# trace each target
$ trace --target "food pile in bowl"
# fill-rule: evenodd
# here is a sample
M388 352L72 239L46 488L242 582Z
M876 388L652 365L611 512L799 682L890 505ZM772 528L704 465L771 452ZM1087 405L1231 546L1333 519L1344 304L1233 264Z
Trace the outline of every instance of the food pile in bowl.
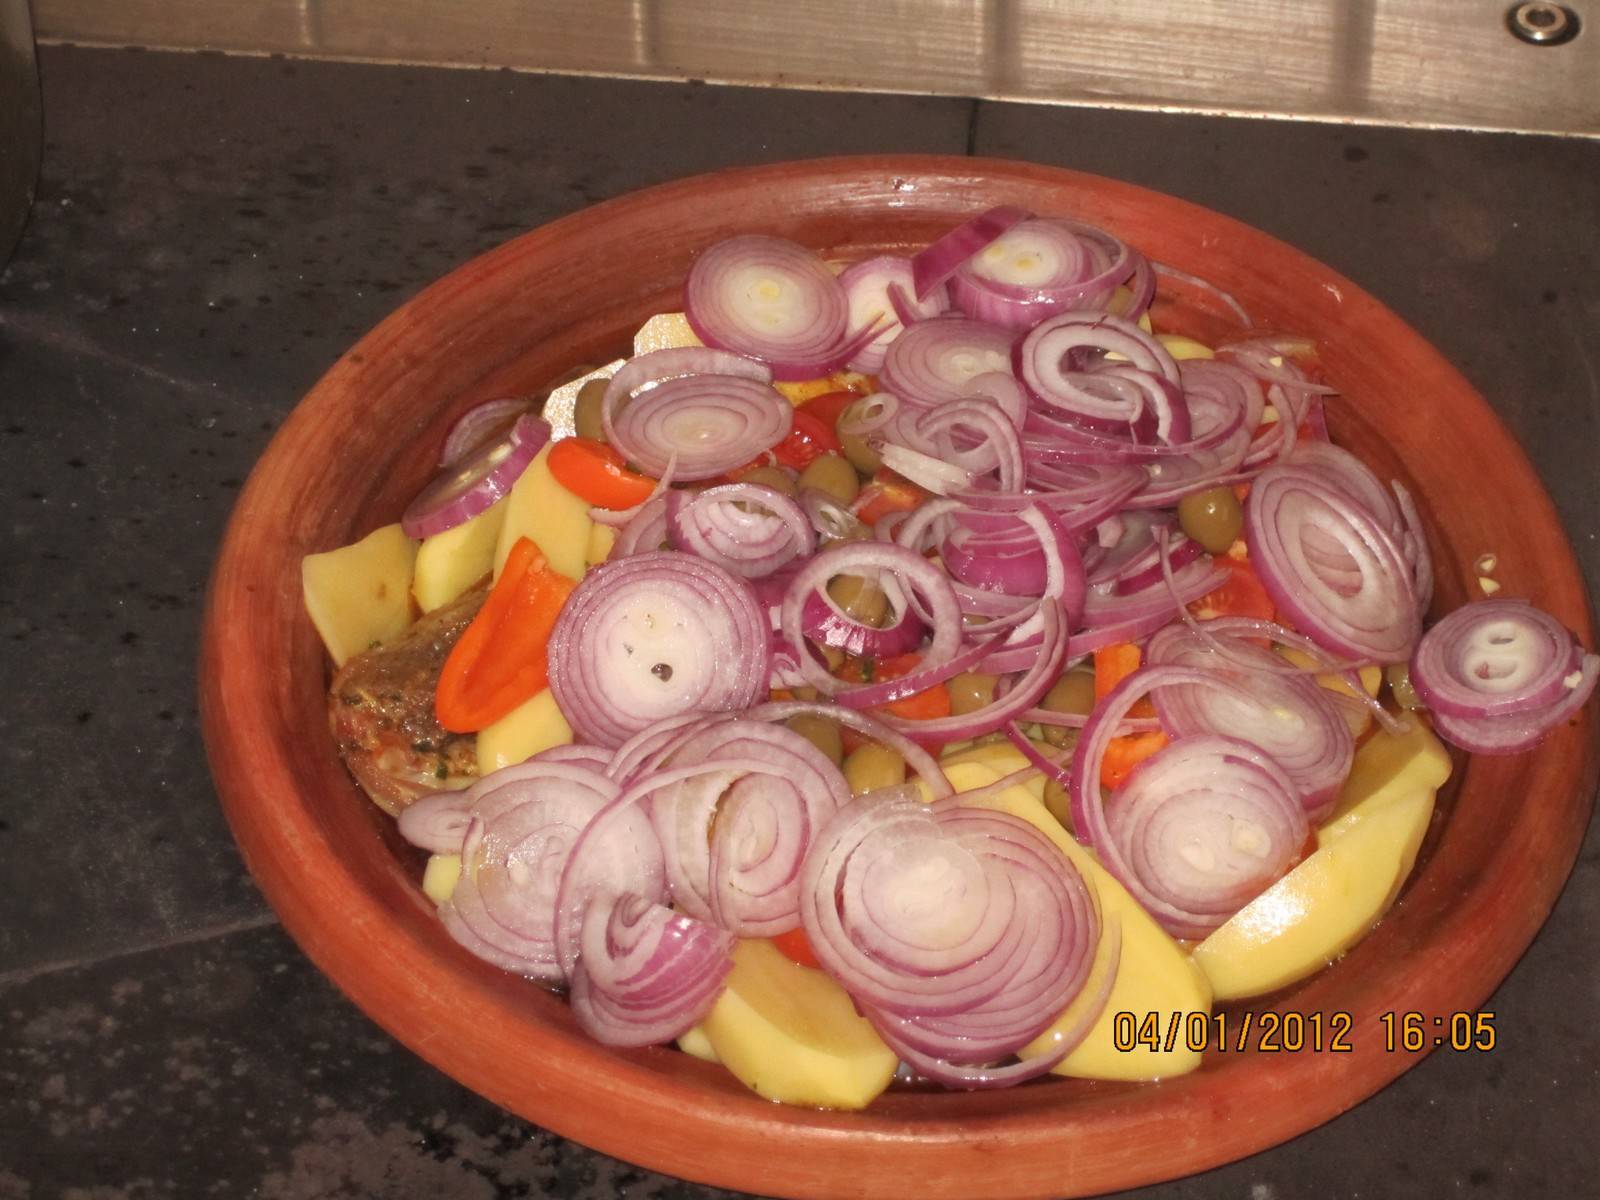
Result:
M1587 701L1600 669L1570 631L1524 601L1491 594L1424 628L1434 575L1416 499L1328 440L1324 406L1340 402L1310 339L1259 331L1232 298L1083 223L996 207L914 254L835 264L778 237L740 235L704 250L685 279L683 308L641 328L632 357L581 373L543 400L499 399L464 413L439 447L440 473L394 525L304 561L305 604L337 668L328 694L334 735L354 778L428 857L422 883L453 938L487 962L566 992L581 1027L612 1046L677 1043L776 1101L862 1108L898 1078L958 1088L1003 1087L1050 1072L1096 1078L1161 1078L1194 1069L1215 1033L1213 1005L1272 992L1325 967L1382 918L1412 868L1455 746L1476 754L1525 753ZM1150 322L1162 288L1196 291L1237 323L1238 335L1213 346Z

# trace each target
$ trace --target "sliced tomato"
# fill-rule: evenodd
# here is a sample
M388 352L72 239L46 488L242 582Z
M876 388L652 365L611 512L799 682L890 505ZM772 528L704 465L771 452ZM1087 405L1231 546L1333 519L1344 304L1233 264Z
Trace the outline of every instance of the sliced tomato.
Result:
M1226 556L1219 556L1214 559L1215 565L1229 570L1229 577L1216 589L1190 604L1190 611L1201 620L1224 616L1241 616L1269 620L1276 620L1276 610L1268 593L1248 561Z
M777 949L792 961L799 965L819 969L821 965L803 928L798 927L776 936L772 940Z
M808 404L794 410L792 427L788 435L769 451L779 464L802 471L810 462L826 453L839 453L841 448L833 423L812 410Z
M890 470L882 469L875 474L872 480L860 492L853 506L856 516L867 525L874 525L885 516L892 513L912 511L930 498L931 494L917 485Z

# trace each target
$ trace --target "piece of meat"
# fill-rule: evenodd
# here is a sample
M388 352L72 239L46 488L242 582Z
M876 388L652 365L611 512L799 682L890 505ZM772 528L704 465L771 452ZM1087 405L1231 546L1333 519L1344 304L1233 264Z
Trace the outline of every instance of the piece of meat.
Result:
M477 777L476 735L451 733L440 725L435 714L435 692L445 658L483 603L488 591L487 582L415 622L401 637L349 659L333 678L329 694L330 723L339 751L350 771L374 802L395 816L425 794L468 787Z

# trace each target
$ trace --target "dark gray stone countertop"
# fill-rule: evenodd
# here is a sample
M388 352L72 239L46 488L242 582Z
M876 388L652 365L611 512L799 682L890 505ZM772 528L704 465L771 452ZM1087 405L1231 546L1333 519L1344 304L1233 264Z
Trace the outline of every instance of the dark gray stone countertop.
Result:
M1600 143L981 104L957 100L799 93L449 71L57 48L42 52L47 130L44 173L33 221L0 283L0 444L6 451L0 614L0 763L0 1200L184 1197L694 1197L721 1194L644 1172L553 1137L477 1098L397 1046L338 994L284 936L239 862L206 773L195 710L195 643L206 573L236 491L275 428L343 348L426 282L517 232L621 191L719 166L845 152L934 151L1040 159L1142 183L1230 213L1309 251L1376 293L1442 349L1490 399L1530 452L1553 494L1592 587L1600 580L1600 231ZM1435 1054L1368 1103L1284 1146L1219 1170L1137 1193L1156 1198L1570 1197L1600 1194L1600 954L1600 842L1591 836L1554 916L1494 1000L1501 1046L1488 1057Z

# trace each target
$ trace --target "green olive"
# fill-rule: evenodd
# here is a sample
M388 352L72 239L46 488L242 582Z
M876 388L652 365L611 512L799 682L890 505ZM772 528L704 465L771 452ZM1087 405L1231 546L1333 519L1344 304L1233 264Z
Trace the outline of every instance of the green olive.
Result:
M1047 711L1082 715L1086 716L1092 711L1095 703L1094 678L1092 671L1074 668L1061 676L1041 700L1039 707ZM1075 741L1076 731L1065 727L1047 725L1043 730L1044 739L1050 744L1058 747L1067 745L1070 737Z
M860 489L860 481L855 469L846 459L836 454L828 453L819 456L806 466L799 476L798 486L816 488L844 505L850 504L856 497Z
M760 466L752 469L737 477L739 482L766 486L787 496L795 496L796 487L793 477L782 468L774 466Z
M1043 795L1044 803L1050 812L1067 831L1074 832L1071 811L1071 798L1065 786L1055 779L1047 779Z
M788 719L785 723L788 728L804 737L837 766L841 764L844 758L841 734L838 724L818 715L803 712Z
M1396 663L1385 667L1385 675L1388 682L1391 694L1398 705L1409 711L1414 711L1425 707L1410 681L1408 665L1404 663Z
M962 715L978 711L993 703L995 688L999 679L998 675L975 672L963 672L951 678L948 683L952 715Z
M836 647L827 645L818 645L813 642L809 642L822 657L829 672L837 672L843 665L847 657L844 651Z
M1189 494L1181 499L1178 506L1179 521L1183 532L1212 554L1225 554L1241 534L1243 522L1242 507L1231 487L1224 485Z
M833 578L828 585L828 594L844 613L860 624L876 628L881 627L889 614L890 608L887 594L875 583L854 575L841 575Z
M575 401L574 422L577 436L598 441L606 441L601 421L601 406L609 381L604 379L591 379L579 388Z
M859 796L871 791L903 784L906 777L906 765L901 753L879 743L870 741L859 746L846 757L843 764L843 773L853 795Z
M871 476L882 467L881 457L861 435L844 433L841 429L839 437L843 454L862 476ZM858 417L866 398L853 403L842 412L838 421L838 426L845 426Z

